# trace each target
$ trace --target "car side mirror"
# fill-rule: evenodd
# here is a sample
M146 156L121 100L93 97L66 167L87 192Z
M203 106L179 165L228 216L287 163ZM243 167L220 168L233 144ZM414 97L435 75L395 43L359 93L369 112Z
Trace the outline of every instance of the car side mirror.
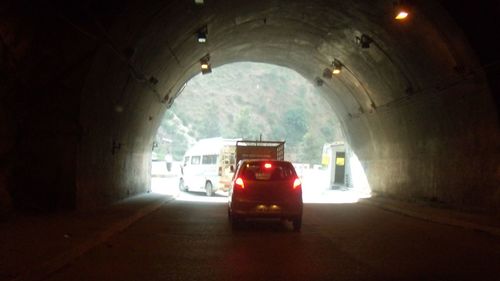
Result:
M230 171L233 172L235 171L233 170L235 170L233 165L230 166Z

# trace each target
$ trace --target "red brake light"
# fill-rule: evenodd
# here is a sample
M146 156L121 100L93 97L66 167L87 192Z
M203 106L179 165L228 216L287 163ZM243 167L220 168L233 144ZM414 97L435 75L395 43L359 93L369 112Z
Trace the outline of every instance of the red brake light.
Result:
M235 181L235 182L234 186L239 188L244 189L244 183L242 179L243 178L237 178Z
M268 168L266 169L272 168L272 164L270 163L265 163L264 166L264 168Z
M301 188L301 182L299 178L296 178L294 181L293 185L293 189L296 189Z

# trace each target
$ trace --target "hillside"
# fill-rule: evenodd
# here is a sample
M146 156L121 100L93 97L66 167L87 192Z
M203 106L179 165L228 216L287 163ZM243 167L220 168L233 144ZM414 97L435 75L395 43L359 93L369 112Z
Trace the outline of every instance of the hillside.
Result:
M172 140L173 157L179 160L191 140L214 137L258 139L261 134L264 139L287 140L287 158L296 162L319 163L321 159L321 150L324 143L334 141L342 138L337 119L330 107L320 95L316 88L297 73L289 69L272 65L246 62L225 65L217 68L209 75L198 75L192 78L167 113L159 130L157 139L167 138Z

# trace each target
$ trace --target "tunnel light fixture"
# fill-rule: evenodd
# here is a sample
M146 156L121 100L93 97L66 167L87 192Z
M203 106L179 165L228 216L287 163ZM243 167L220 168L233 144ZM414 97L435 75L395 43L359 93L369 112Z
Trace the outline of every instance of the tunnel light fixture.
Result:
M335 59L334 60L332 63L332 73L333 75L337 75L341 73L342 67L343 66L341 62L339 60Z
M320 87L323 86L324 82L324 80L320 79L322 78L316 77L315 82L316 86Z
M201 71L203 75L206 74L210 73L212 72L211 67L212 66L208 63L202 63L201 66Z
M373 39L367 35L365 34L360 35L362 36L357 36L355 40L357 45L364 49L370 48L371 43L373 42Z
M200 43L206 43L207 39L207 37L205 33L198 33L197 36L197 41Z
M196 37L198 42L201 43L206 43L207 41L207 39L208 29L206 25L202 27L196 32Z
M399 1L394 2L394 19L400 21L404 20L408 18L410 14L410 10L408 6L401 0Z
M201 71L203 75L206 74L211 73L211 66L209 60L210 62L210 56L211 55L207 54L205 56L200 59L200 63Z
M198 5L203 5L204 4L204 0L194 0L194 3Z
M331 79L332 77L332 70L329 68L325 68L323 72L323 77L327 79Z
M156 78L157 77L151 76L149 79L149 83L154 86L155 85L160 81Z
M409 14L410 13L405 10L400 10L396 12L395 19L398 20L403 20L407 18Z

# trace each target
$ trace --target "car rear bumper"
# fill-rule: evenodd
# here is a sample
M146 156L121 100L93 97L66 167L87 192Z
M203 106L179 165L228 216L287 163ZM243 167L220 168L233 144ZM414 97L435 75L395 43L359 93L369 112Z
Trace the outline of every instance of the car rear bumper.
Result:
M231 214L236 217L244 218L279 218L290 219L302 216L303 205L302 202L260 202L238 201L232 201L230 205Z

